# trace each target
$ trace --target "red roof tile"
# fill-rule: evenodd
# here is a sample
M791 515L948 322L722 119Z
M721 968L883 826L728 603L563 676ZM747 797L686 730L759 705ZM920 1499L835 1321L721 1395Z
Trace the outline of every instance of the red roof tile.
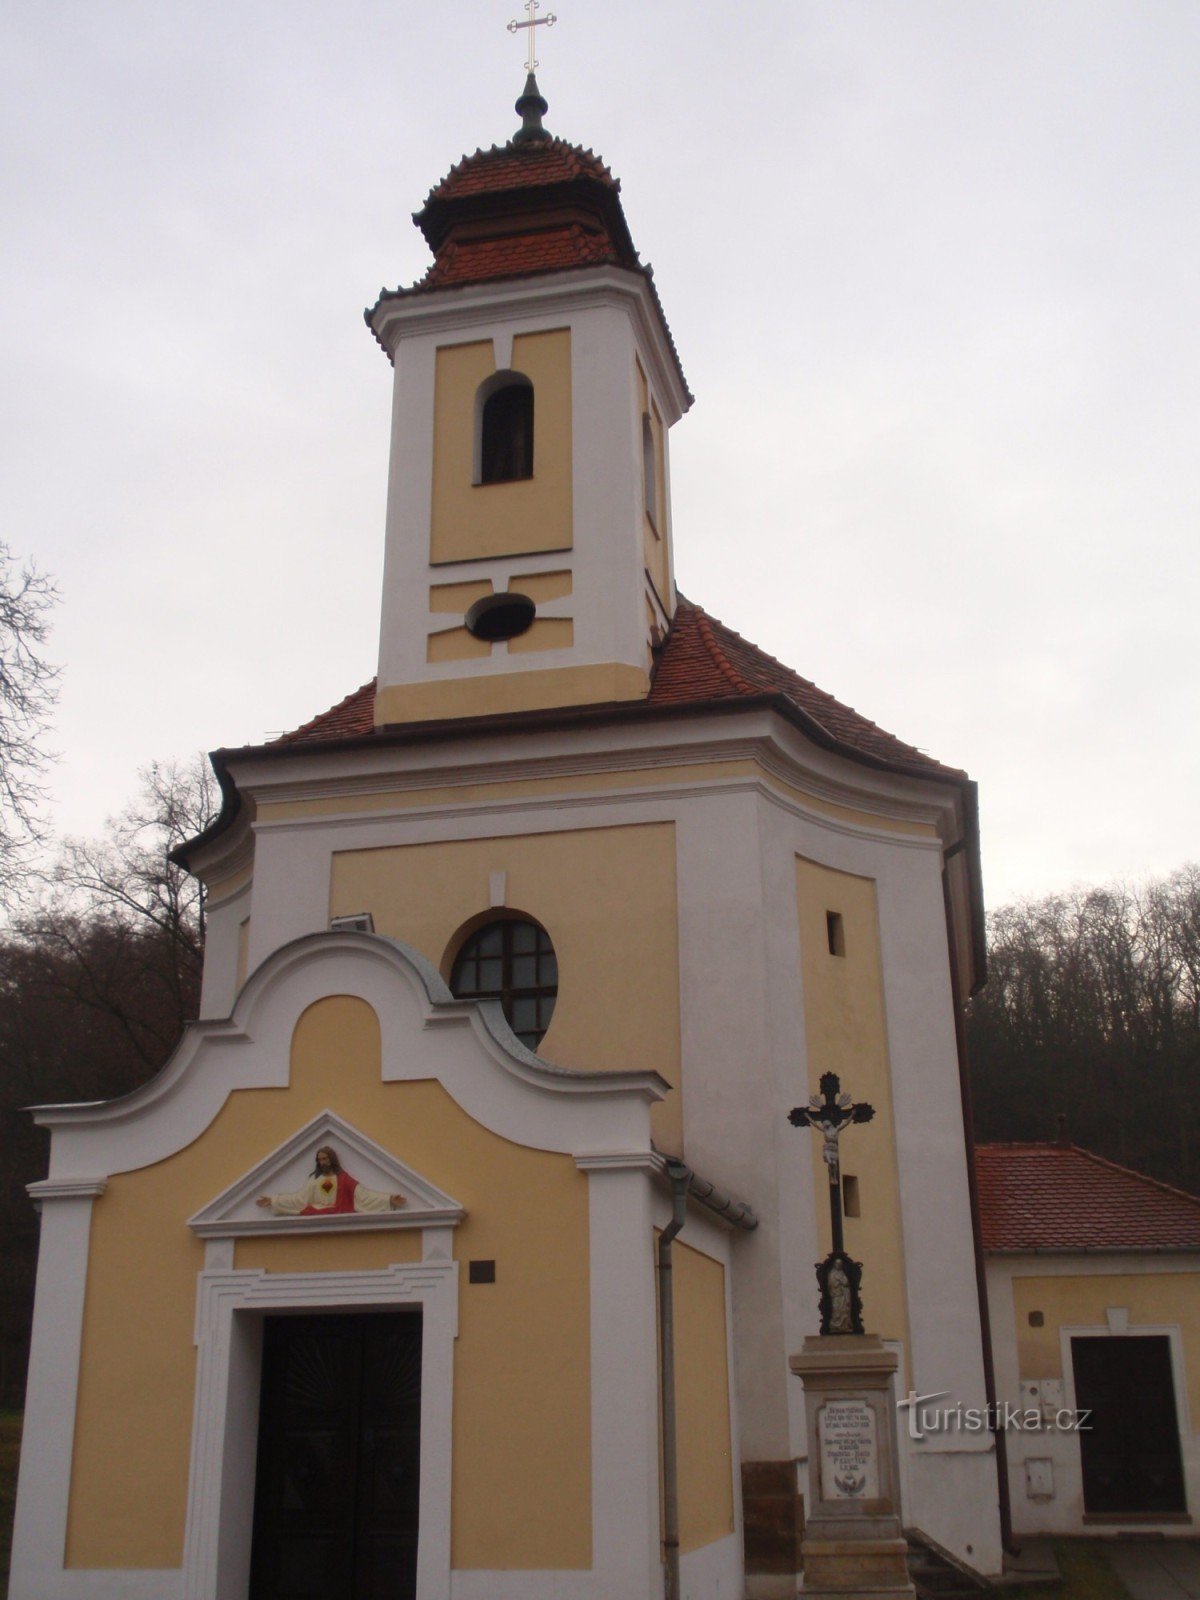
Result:
M574 223L504 237L451 241L444 246L426 275L413 287L415 291L528 275L618 260L617 253L606 235Z
M315 743L358 737L372 732L374 725L374 701L377 680L371 679L335 705L297 728L269 741L270 745Z
M651 704L693 704L710 700L769 695L780 696L799 712L814 732L823 733L830 741L888 765L961 780L965 776L960 770L947 767L918 749L898 739L795 672L693 604L680 598L667 640L658 660L649 698Z
M543 131L530 140L519 132L509 143L463 157L428 195L415 219L436 259L427 273L412 286L381 290L375 304L364 313L368 325L379 339L376 317L386 303L421 293L609 263L643 275L679 376L686 404L692 400L650 268L640 262L619 200L620 185L600 157Z
M984 1250L998 1251L1047 1251L1200 1249L1200 1199L1071 1145L1015 1143L976 1145L975 1160Z
M428 194L425 204L461 198L571 182L581 178L594 180L617 192L620 186L604 162L591 151L553 136L525 144L511 143L486 150L477 149L473 155L463 157Z
M657 661L646 705L665 708L699 708L719 702L777 697L783 709L794 709L811 735L842 750L888 767L920 775L961 780L964 775L896 738L795 673L690 602L681 599ZM300 744L352 738L373 732L374 683L366 684L336 706L274 742Z

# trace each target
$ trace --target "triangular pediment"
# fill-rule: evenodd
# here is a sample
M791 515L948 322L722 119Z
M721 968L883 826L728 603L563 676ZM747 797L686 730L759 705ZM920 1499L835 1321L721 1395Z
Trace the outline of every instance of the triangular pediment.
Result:
M462 1205L333 1112L327 1110L314 1117L189 1219L189 1226L202 1237L219 1238L271 1233L453 1226L465 1215ZM352 1175L365 1190L403 1197L404 1204L396 1209L305 1215L279 1215L257 1203L262 1196L300 1193L313 1172L316 1150L326 1144L336 1151L343 1170Z

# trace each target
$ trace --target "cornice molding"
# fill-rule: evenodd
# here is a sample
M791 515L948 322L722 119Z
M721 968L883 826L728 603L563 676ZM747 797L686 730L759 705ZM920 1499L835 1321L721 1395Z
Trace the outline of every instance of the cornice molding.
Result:
M541 317L568 316L575 310L618 307L632 314L653 369L655 392L671 401L670 427L690 405L644 272L611 264L476 285L452 286L382 301L376 310L370 326L393 360L400 339L416 334L477 333L482 325L523 314Z
M48 1200L95 1198L103 1195L107 1186L107 1177L79 1177L75 1178L44 1179L26 1185L26 1191L36 1207Z

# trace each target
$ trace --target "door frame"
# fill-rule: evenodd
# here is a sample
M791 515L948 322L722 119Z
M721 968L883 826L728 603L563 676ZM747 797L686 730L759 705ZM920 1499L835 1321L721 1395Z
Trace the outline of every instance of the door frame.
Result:
M1066 1325L1060 1326L1060 1344L1065 1406L1074 1413L1078 1407L1072 1346L1073 1338L1143 1337L1165 1337L1168 1341L1185 1503L1185 1513L1164 1513L1160 1518L1150 1514L1107 1514L1087 1513L1083 1499L1082 1442L1075 1436L1075 1463L1081 1520L1099 1516L1107 1524L1118 1524L1125 1520L1137 1527L1178 1524L1182 1520L1190 1521L1192 1504L1189 1443L1191 1428L1188 1410L1187 1373L1179 1324L1131 1324L1123 1308L1113 1308L1106 1313L1106 1324L1098 1326Z
M418 1263L395 1264L382 1270L311 1273L268 1273L259 1269L239 1270L211 1260L221 1246L209 1244L210 1264L199 1274L196 1324L197 1370L183 1570L185 1600L224 1600L247 1593L250 1569L262 1351L262 1328L265 1315L290 1311L363 1311L421 1307L423 1326L417 1600L449 1600L453 1353L457 1333L458 1271L447 1246Z

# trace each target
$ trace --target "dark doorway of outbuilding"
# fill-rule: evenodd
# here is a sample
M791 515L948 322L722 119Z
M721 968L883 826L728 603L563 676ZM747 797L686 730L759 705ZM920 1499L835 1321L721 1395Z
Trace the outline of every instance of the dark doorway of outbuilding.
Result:
M1179 1431L1169 1338L1160 1335L1122 1336L1071 1338L1077 1410L1089 1413L1079 1432L1085 1513L1095 1516L1171 1516L1186 1512Z
M394 1314L274 1316L265 1321L250 1597L258 1600L415 1600L418 1526L422 1319L419 1312Z

